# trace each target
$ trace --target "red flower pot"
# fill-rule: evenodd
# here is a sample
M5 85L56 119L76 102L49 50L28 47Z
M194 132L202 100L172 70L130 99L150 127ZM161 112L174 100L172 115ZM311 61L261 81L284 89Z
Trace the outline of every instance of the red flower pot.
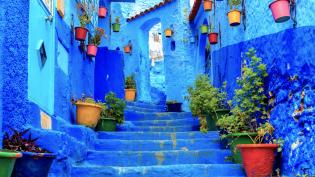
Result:
M290 19L290 5L289 0L274 0L269 6L272 12L272 14L276 23L281 23L286 21Z
M80 27L76 27L75 30L75 39L81 41L85 41L87 34L88 30L86 28Z
M210 33L208 36L208 37L210 44L217 44L218 42L218 33Z
M105 18L107 14L107 8L105 7L99 7L98 17L99 16L101 18Z
M278 147L278 145L276 144L240 144L236 146L240 150L243 161L243 166L246 172L247 176L259 177L263 177L270 176L272 173L274 161L275 151Z
M91 57L95 57L97 53L98 47L92 44L89 44L87 47L87 55Z

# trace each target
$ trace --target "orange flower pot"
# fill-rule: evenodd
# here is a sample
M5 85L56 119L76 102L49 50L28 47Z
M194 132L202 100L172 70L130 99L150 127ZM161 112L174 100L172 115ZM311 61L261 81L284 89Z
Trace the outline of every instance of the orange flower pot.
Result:
M77 124L86 126L94 129L96 126L100 118L101 110L102 112L102 107L96 104L81 102L77 102L76 104L77 108L76 113L76 120Z
M130 53L131 51L131 47L129 46L125 46L124 49L125 54L126 53Z
M236 10L232 10L229 12L228 12L227 16L228 14L228 18L230 26L236 26L240 25L241 17L241 11L234 9Z
M213 1L211 0L204 0L203 6L204 4L204 10L207 11L211 11L212 9Z
M168 28L168 29L165 30L165 36L167 37L171 37L173 35L173 31L172 30Z
M107 14L107 8L105 7L99 7L99 11L98 14L99 18L105 18Z
M125 89L125 100L128 101L135 101L136 93L136 89Z
M274 163L274 153L278 146L277 144L240 144L236 146L240 150L243 161L243 165L245 169L247 176L260 177L272 176L273 165Z
M90 44L87 46L87 55L91 57L95 57L97 53L98 47L94 45Z

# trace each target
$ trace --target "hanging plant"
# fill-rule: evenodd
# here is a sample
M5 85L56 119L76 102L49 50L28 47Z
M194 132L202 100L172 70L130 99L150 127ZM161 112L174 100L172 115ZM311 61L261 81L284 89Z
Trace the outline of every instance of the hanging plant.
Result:
M95 57L97 53L98 47L101 43L102 37L108 38L107 37L105 33L104 29L98 27L95 29L95 33L94 36L91 37L89 41L89 45L87 47L87 55L91 57Z
M204 0L203 6L204 4L204 10L207 11L211 11L212 10L213 2L212 0Z
M214 25L210 24L210 32L208 36L209 42L211 44L217 44L218 42L218 33L216 32L214 32Z
M105 7L99 7L99 9L98 14L99 18L105 18L107 15L107 8Z
M85 41L87 34L88 30L85 26L91 22L91 17L93 14L93 6L89 5L86 3L78 3L77 6L79 12L77 13L79 14L78 16L80 23L80 27L76 27L75 30L75 39L79 41Z
M173 30L171 28L167 28L165 31L165 37L168 37L166 38L172 37L173 33Z
M276 23L280 23L285 22L289 20L291 15L290 14L290 4L289 0L275 0L271 3L270 3L269 7L272 12L272 14Z
M120 18L118 17L115 18L115 23L112 24L113 30L113 32L119 32L120 30L120 26L121 26L120 22Z
M228 15L228 18L230 26L236 26L240 25L241 17L241 11L236 8L241 4L241 0L228 0L229 6L230 6L230 10L227 15Z

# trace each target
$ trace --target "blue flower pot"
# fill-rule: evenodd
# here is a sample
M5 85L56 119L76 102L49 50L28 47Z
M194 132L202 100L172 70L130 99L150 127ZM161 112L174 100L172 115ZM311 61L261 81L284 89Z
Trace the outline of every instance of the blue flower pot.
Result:
M16 162L11 177L47 177L52 163L56 156L55 154L49 153L38 153L26 152L22 152L23 156L22 158L16 160Z

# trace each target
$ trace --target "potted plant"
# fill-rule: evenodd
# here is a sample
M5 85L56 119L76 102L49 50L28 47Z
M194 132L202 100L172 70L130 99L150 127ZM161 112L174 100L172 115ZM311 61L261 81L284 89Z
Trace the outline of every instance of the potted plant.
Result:
M173 34L173 32L171 28L167 28L165 31L165 37L170 38Z
M79 41L85 41L87 34L88 30L85 26L91 22L91 17L90 10L91 12L91 7L85 3L84 4L80 3L78 3L78 9L81 10L77 13L79 14L80 27L75 27L75 39Z
M131 53L131 48L132 48L130 44L126 45L124 48L124 52L128 54Z
M56 156L56 155L46 150L39 147L36 143L37 138L32 138L31 132L26 139L25 137L29 130L29 129L20 132L16 130L13 130L13 133L10 137L8 133L5 133L3 144L4 149L8 149L8 150L21 152L23 155L23 157L16 160L12 174L12 176L17 177L24 177L28 176L37 177L47 177L52 163Z
M107 8L105 7L99 7L99 9L98 14L99 18L105 18L107 15Z
M166 102L167 107L167 111L170 112L182 112L182 103L180 103L175 100L170 100Z
M99 122L101 112L102 110L102 104L100 103L96 103L94 99L89 97L84 96L80 99L73 102L76 106L77 107L76 112L76 120L77 124L82 125L89 127L93 129L96 127L98 120Z
M95 32L94 36L91 37L89 41L89 45L87 47L87 55L91 57L95 57L97 53L98 46L100 45L102 37L106 37L104 29L103 29L99 27L98 26L95 30Z
M120 26L121 26L120 22L120 18L118 17L115 18L115 23L112 24L113 30L113 32L119 32L120 30Z
M271 9L272 13L273 16L276 23L281 23L289 20L291 15L290 14L290 4L289 0L274 0L271 4L270 2L269 8Z
M212 9L213 1L211 0L204 0L203 4L205 12L206 11L211 11Z
M219 89L216 88L210 84L210 81L207 75L198 75L198 76L193 87L189 87L188 90L189 96L185 97L190 103L189 105L191 111L193 115L198 117L200 124L200 129L202 132L206 132L209 130L217 130L216 127L216 123L217 119L219 119L224 112L223 110L221 111L222 106L221 105L223 101L224 103L224 93L220 92Z
M240 24L241 18L241 11L236 8L241 4L241 0L228 0L229 6L230 6L230 10L227 15L228 15L228 18L230 26L238 26Z
M101 113L101 119L100 119L96 128L97 131L116 131L116 125L119 124L119 125L124 123L124 110L126 106L125 102L122 100L116 97L116 95L112 92L111 92L107 94L105 98L105 103L103 103L103 109Z
M135 101L136 93L136 82L134 78L134 74L131 75L127 77L126 76L125 85L125 99L128 101Z
M209 42L211 44L217 44L218 42L218 33L216 32L214 32L214 27L211 23L210 25L210 32L208 36Z
M0 170L0 176L3 177L10 177L12 173L13 169L17 159L22 157L22 153L12 151L4 150L0 150L0 165L1 163Z
M235 94L232 101L230 101L230 105L232 105L231 115L226 115L217 121L217 125L226 130L228 134L226 136L230 141L230 147L232 152L233 160L237 163L241 163L242 161L240 154L236 147L239 144L252 144L254 139L257 134L257 124L256 119L263 120L267 118L267 114L266 107L267 105L266 100L267 98L265 94L264 85L264 80L268 75L266 71L266 65L262 63L262 59L256 56L256 52L254 49L250 49L246 54L247 58L245 58L244 64L242 68L242 75L237 81L239 88L235 90Z
M205 25L201 25L200 28L200 30L202 34L208 34L208 26L204 24Z
M255 176L259 177L272 176L273 167L275 159L275 152L279 146L278 144L273 144L277 142L278 141L274 141L272 135L273 135L274 127L268 122L267 122L257 129L258 136L254 139L254 144L241 144L237 145L237 148L240 149L241 154L243 162L243 166L246 172L247 176ZM280 152L281 148L277 150Z

